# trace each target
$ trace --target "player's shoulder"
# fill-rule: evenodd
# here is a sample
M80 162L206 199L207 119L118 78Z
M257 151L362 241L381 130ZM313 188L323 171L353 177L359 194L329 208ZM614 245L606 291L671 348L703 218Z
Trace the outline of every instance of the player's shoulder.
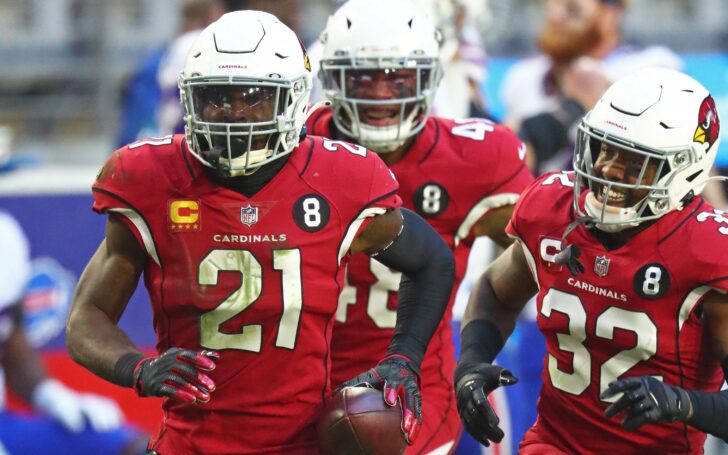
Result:
M306 121L307 134L312 136L331 137L331 124L333 116L333 110L329 104L324 104L322 103L309 107L309 112Z
M426 128L437 128L439 136L446 140L438 143L437 152L445 152L459 155L469 162L477 162L482 161L492 163L493 161L508 160L522 162L526 151L525 146L515 133L508 127L490 120L481 118L451 119L439 117L431 117ZM451 144L447 147L439 147L445 144Z
M114 151L105 162L98 175L94 186L117 185L121 184L130 185L146 182L158 182L161 177L168 177L172 175L175 169L185 166L184 152L184 135L171 135L163 137L143 139L124 146Z
M714 265L721 270L721 275L728 275L728 256L724 255L728 247L728 213L713 206L701 198L697 198L680 211L675 213L670 223L662 229L667 233L663 238L662 242L668 245L673 245L676 251L683 251L686 247L691 249L691 256L701 262Z
M514 210L513 219L518 228L523 228L531 224L544 227L548 223L560 223L562 219L567 220L573 204L574 173L570 171L547 172L536 179L522 192Z
M383 205L391 204L396 206L398 198L396 194L399 186L394 175L378 155L362 146L347 142L314 136L309 136L300 144L292 163L297 170L301 180L309 187L328 199L344 214L352 210L358 213L362 208L378 201Z
M385 172L391 174L388 168L377 154L360 145L345 141L312 135L308 135L307 140L298 145L302 149L297 164L301 176L306 179L312 176L325 175L328 181L338 184L344 184L371 179L372 174Z

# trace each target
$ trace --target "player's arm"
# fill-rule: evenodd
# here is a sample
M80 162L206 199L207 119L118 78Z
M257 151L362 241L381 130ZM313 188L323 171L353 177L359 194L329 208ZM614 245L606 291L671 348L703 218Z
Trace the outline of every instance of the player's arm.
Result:
M515 205L506 205L491 210L482 218L476 223L473 230L475 236L487 236L500 246L506 249L514 240L505 233L505 229L510 219L514 209Z
M3 354L0 358L6 377L8 385L18 396L28 403L32 403L33 392L46 377L45 369L37 354L30 345L22 328L22 303L19 302L13 306L13 328L2 349Z
M395 405L399 399L403 409L402 429L410 444L414 442L421 426L421 401L418 384L420 365L430 339L440 323L450 297L454 278L454 260L451 252L440 236L419 216L409 210L403 209L389 212L372 220L352 246L352 252L365 251L387 266L403 273L398 292L397 317L394 336L384 358L376 367L345 383L344 386L357 385L366 383L383 388L384 398L388 404Z
M118 427L122 421L123 417L119 408L113 400L89 394L80 395L57 381L47 376L39 355L27 339L22 320L22 306L19 302L15 307L15 319L12 331L2 349L4 355L0 357L9 388L38 411L51 417L63 425L63 427L72 432L79 432L86 428L86 421L97 431L108 431Z
M668 385L650 376L641 376L622 379L614 382L601 394L603 398L622 394L620 398L605 410L606 417L612 417L624 411L622 426L629 430L636 430L646 423L681 421L697 429L728 441L728 390L713 392L696 391ZM720 359L725 378L728 378L728 295L711 290L702 301L703 318L712 337L716 344L715 351Z
M106 236L88 264L81 277L75 294L66 329L68 352L74 360L102 378L121 386L132 387L142 396L167 396L186 402L207 401L214 384L202 371L208 371L215 367L207 352L201 352L172 348L158 357L146 358L117 325L136 287L147 260L146 254L129 228L111 213L106 224Z
M455 371L454 381L459 414L467 431L480 442L487 446L491 441L500 442L504 435L498 424L499 420L487 401L487 394L499 386L514 384L517 380L509 371L492 363L515 326L519 314L527 302L536 293L537 288L528 266L521 242L515 242L488 267L478 280L471 294L462 321L460 357Z

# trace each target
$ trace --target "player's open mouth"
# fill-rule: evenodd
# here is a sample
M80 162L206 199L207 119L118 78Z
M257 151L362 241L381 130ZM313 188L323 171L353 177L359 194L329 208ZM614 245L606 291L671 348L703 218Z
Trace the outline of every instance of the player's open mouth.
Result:
M367 109L362 112L365 122L374 126L386 126L394 124L399 120L400 108L388 109L376 108L378 109Z
M619 189L613 188L607 191L607 186L602 186L600 191L596 195L598 200L603 203L607 202L608 205L614 206L618 206L623 207L626 201L627 196L624 192Z

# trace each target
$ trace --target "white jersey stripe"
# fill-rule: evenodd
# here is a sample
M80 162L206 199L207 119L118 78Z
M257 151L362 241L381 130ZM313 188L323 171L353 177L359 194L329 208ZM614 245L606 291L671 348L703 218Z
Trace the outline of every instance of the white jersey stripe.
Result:
M380 207L371 207L362 211L359 215L350 225L345 235L339 250L338 261L340 263L342 259L346 254L350 248L354 240L355 236L364 220L367 218L386 213L387 209Z
M142 217L137 212L132 209L126 208L114 208L108 210L122 215L129 219L139 232L147 252L157 265L161 266L153 240L151 231Z
M516 193L503 193L486 197L477 202L468 213L458 228L454 240L454 245L457 246L461 240L467 237L473 227L483 216L489 210L508 205L512 205L516 203L520 195Z

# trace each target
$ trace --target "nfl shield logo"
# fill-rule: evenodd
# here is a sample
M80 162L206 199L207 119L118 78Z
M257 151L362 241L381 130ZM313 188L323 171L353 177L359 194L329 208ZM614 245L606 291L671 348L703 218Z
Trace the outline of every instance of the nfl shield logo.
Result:
M595 260L594 268L594 272L599 276L603 277L607 275L609 267L610 261L606 256L597 256Z
M252 207L250 205L241 208L241 223L245 225L250 226L257 223L258 219L258 207Z

